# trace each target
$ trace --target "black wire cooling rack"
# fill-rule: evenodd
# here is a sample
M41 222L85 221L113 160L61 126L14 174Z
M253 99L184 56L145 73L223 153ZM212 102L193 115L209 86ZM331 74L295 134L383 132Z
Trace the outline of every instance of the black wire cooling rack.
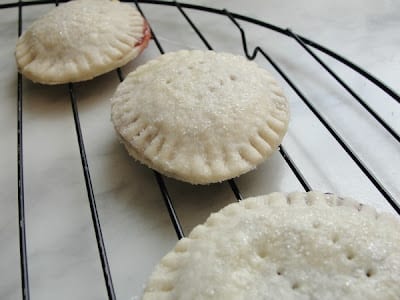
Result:
M239 22L247 22L277 32L294 40L328 73L366 110L379 126L383 127L396 142L400 142L399 134L352 89L351 85L336 74L320 57L318 52L322 52L340 62L366 78L400 104L400 96L378 79L343 57L332 51L309 39L301 36L289 29L284 29L274 25L242 15L223 10L207 7L176 2L144 0L140 1L123 1L133 3L144 16L141 5L146 4L175 7L197 35L207 49L214 50L210 43L186 12L187 9L205 12L221 16L230 20L233 30L237 30L241 37L243 52L251 61L257 56L263 57L281 76L305 105L326 129L358 167L360 171L381 194L399 215L400 207L391 193L381 182L371 169L352 148L345 138L341 136L313 103L305 95L286 72L280 67L278 62L270 56L265 49L257 46L253 51L249 50L246 33ZM109 299L116 299L113 283L100 224L91 178L79 117L77 102L77 96L73 84L69 84L68 88L71 104L85 182L95 234L106 287ZM19 231L21 277L22 299L30 299L25 222L24 189L23 112L23 82L21 74L18 74L17 88L18 152L18 197ZM155 171L154 174L170 217L172 224L179 239L185 236L163 177ZM0 9L18 9L18 36L22 33L23 11L26 7L44 4L56 4L67 1L19 1L0 5ZM305 191L312 190L312 186L286 149L281 145L279 152ZM228 180L229 185L235 197L239 201L243 198L234 180ZM153 39L160 53L165 53L156 31L152 30ZM120 82L124 77L123 72L118 68L117 73Z

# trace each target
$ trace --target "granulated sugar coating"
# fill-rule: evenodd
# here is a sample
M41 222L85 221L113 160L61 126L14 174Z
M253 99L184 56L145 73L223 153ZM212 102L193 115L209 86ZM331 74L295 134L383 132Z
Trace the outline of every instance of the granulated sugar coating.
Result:
M400 299L400 223L393 215L379 214L373 209L349 199L315 192L285 194L277 193L248 199L229 205L208 218L205 224L195 227L188 237L179 241L174 249L162 259L151 276L144 293L143 300L213 299L224 300L270 300L274 299L297 300L315 299L322 300L350 299L354 300L377 299L393 300Z
M266 70L240 56L210 51L184 51L166 54L140 67L128 75L118 88L112 99L112 120L122 141L131 155L138 160L161 173L174 178L196 184L204 184L226 180L240 175L253 169L271 155L279 146L287 129L289 118L288 103L280 87Z
M88 80L124 65L135 57L147 46L151 34L147 24L141 15L132 4L122 3L118 1L100 0L76 0L61 5L55 8L31 24L19 39L16 46L16 59L19 70L24 76L35 82L46 84L58 84Z

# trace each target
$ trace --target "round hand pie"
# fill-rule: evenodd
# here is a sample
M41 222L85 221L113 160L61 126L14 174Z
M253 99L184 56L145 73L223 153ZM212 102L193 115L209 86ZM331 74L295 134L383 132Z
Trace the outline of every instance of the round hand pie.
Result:
M250 300L271 300L275 299L298 300L314 299L323 300L349 299L353 300L378 299L392 300L400 299L400 221L390 214L378 214L374 209L358 203L353 200L315 192L284 195L279 193L247 199L227 206L217 213L211 215L205 223L194 228L188 237L179 241L174 249L162 259L151 276L144 293L143 300L182 300L187 299Z
M58 84L88 80L112 70L125 64L134 58L147 46L150 35L148 25L133 5L110 0L77 0L60 5L34 22L19 39L16 46L16 58L19 71L26 77L35 82L46 84Z
M196 184L203 184L218 182L238 176L253 169L271 155L278 147L287 129L289 118L288 103L281 89L269 73L264 69L242 57L226 53L218 53L210 51L188 51L184 50L163 55L136 69L121 83L112 99L112 121L122 141L131 155L148 166L170 177Z

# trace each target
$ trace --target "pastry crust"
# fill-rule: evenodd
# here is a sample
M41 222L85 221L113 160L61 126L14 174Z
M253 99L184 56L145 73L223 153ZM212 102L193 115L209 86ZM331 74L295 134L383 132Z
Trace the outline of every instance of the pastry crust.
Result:
M160 56L135 70L121 83L112 99L112 121L122 141L131 155L141 162L165 175L194 184L205 184L222 181L238 176L251 170L270 156L279 146L287 129L289 118L288 102L274 78L264 69L240 56L210 51L193 51L184 50Z
M139 12L131 5L117 1L101 0L76 0L61 5L35 21L22 35L17 42L15 55L19 71L30 80L44 84L58 84L88 80L122 66L134 58L147 46L150 35L148 25Z
M379 214L373 209L348 198L341 198L334 195L315 192L285 194L278 193L251 198L229 205L218 212L211 215L205 223L194 228L188 237L179 241L174 249L162 259L151 276L144 293L143 300L224 299L234 300L239 299L265 300L280 299L317 299L322 300L345 299L359 300L366 299L400 299L400 221L390 214Z

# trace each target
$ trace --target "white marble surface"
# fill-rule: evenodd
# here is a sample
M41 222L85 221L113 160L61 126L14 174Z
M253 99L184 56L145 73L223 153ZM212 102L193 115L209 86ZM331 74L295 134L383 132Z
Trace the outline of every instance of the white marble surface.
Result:
M106 299L106 292L94 236L69 98L66 86L46 87L23 80L25 194L28 256L31 299ZM151 170L131 160L118 142L109 119L110 108L108 100L119 82L116 73L112 72L94 80L76 85L81 122L94 190L116 293L118 299L137 299L147 278L155 264L176 243L176 237ZM190 2L221 8L258 18L295 31L333 49L366 69L400 93L400 54L399 50L400 4L397 0L320 1L316 0L220 1L203 0ZM400 146L291 39L253 25L242 23L247 32L250 46L262 45L343 136L398 201L400 197ZM19 262L17 208L16 115L16 72L13 54L17 33L17 9L0 9L0 152L0 299L21 299ZM391 210L388 204L278 74L290 100L292 113L290 129L283 143L314 189L351 196L382 210ZM235 199L227 183L204 186L193 186L167 179L167 185L186 233L209 214ZM176 9L144 4L142 7L166 52L183 48L205 48ZM255 171L238 178L237 183L244 196L257 195L274 191L302 190L300 185L278 152ZM400 105L353 72L321 54L326 62L353 86L355 90L399 132L400 128ZM215 49L243 54L238 33L227 18L186 10ZM24 29L37 17L50 9L53 5L42 5L23 9ZM122 69L125 74L140 64L160 54L153 42L139 59ZM260 58L256 61L276 74L265 60Z

